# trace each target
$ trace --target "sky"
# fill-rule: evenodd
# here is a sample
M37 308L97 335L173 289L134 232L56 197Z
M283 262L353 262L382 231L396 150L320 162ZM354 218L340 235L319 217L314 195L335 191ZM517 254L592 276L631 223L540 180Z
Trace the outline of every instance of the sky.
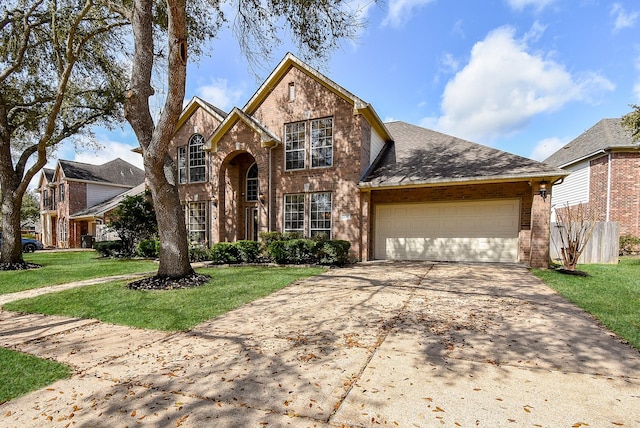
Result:
M379 3L357 0L349 7L359 7L366 25L356 40L345 40L325 64L314 64L329 78L371 105L385 122L398 120L426 127L477 143L541 161L602 119L620 117L632 110L629 104L640 104L640 1L628 0L388 0ZM287 52L297 53L292 44L285 42L255 74L240 51L231 31L225 31L209 45L208 55L188 67L186 101L196 95L226 111L243 106ZM103 149L78 152L69 143L58 150L57 158L98 164L120 157L142 168L141 157L130 150L138 145L128 123L110 132L99 128L94 131Z

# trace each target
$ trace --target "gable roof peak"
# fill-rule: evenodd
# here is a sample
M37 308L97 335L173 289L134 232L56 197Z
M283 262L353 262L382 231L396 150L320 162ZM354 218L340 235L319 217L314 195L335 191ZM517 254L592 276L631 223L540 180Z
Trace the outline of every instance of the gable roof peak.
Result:
M606 118L600 120L594 125L572 140L564 146L547 158L544 162L560 167L564 167L581 161L609 150L638 149L640 145L637 141L634 141L632 133L629 129L625 128L622 124L621 118Z

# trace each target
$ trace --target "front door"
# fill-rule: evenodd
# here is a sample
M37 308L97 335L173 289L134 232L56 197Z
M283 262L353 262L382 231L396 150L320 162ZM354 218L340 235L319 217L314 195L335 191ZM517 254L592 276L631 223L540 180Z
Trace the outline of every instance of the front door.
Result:
M247 207L246 212L246 240L258 241L258 207Z

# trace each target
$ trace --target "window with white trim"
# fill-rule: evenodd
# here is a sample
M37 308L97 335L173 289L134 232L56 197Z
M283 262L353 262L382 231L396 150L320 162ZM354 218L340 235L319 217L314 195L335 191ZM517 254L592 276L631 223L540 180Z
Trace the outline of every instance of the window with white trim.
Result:
M253 163L247 172L246 179L246 201L251 202L258 201L258 168L256 163Z
M285 169L290 170L303 169L305 166L305 151L306 129L306 122L289 123L285 125Z
M203 148L204 144L204 139L202 135L198 134L194 134L189 141L189 182L193 183L196 182L204 182L206 179L206 170L205 153Z
M202 243L206 242L206 236L207 202L204 201L200 202L192 202L188 203L187 211L188 215L187 223L188 227L188 236L190 242L198 243Z
M285 124L285 170L294 170L303 169L309 166L312 168L318 168L331 167L333 164L333 117L324 118ZM311 130L307 138L307 128Z
M186 148L187 147L183 146L178 148L178 180L179 184L183 184L187 183L187 169L186 162L187 164L186 153Z
M310 147L311 167L328 167L332 166L333 156L333 118L324 118L311 121L311 136Z
M290 194L285 196L284 207L284 232L299 232L304 234L304 218L305 194Z
M326 234L329 239L331 238L332 212L332 200L331 193L327 192L323 193L314 193L310 195L310 232L309 236L312 237L318 234L322 233Z

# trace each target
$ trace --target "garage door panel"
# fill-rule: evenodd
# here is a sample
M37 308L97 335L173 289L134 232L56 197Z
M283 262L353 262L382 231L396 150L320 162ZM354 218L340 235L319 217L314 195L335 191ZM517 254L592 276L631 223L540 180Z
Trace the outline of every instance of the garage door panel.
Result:
M428 259L432 260L512 262L518 260L519 239L518 241L520 206L519 200L502 200L498 201L467 201L463 202L385 205L376 206L375 258L405 260L413 260Z
M388 238L385 243L388 259L397 260L440 260L463 261L511 262L517 259L517 239L513 238L506 240L498 238Z

